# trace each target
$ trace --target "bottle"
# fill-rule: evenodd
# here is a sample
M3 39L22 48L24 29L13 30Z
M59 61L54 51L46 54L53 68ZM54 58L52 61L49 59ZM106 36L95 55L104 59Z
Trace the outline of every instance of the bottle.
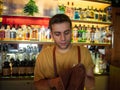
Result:
M87 28L84 24L82 27L82 42L86 42L86 30Z
M25 68L25 61L23 60L21 60L19 66L19 76L25 76L26 75Z
M82 28L81 24L79 24L78 29L78 42L82 42L82 36L83 32L82 34Z
M97 8L95 8L94 11L94 20L97 21L98 21L99 17L99 14Z
M4 61L2 69L2 72L3 76L10 76L11 74L9 62L7 59L6 61Z
M101 7L98 12L99 12L99 17L98 21L102 21L102 17L103 18Z
M75 8L74 13L74 19L78 19L79 20L80 19L79 12L80 11L79 8Z
M36 26L34 26L32 30L31 36L31 40L38 40L38 27Z
M19 40L24 40L24 32L22 28L20 26L17 30L17 32L16 39Z
M103 10L103 14L102 21L105 22L107 21L107 15L105 10Z
M28 27L25 25L24 24L22 28L24 32L24 40L30 40L30 27Z
M90 42L91 36L90 38L91 34L90 36L91 29L90 25L87 25L86 38L86 42L90 43Z
M48 27L46 30L46 41L51 41L51 37L50 30Z
M93 6L91 6L90 13L90 20L92 20L93 22L94 18L94 13Z
M91 38L90 42L93 43L94 43L95 39L95 30L94 25L92 25L90 35L90 40Z
M2 24L0 31L0 40L6 39L5 38L5 29L3 25Z
M72 37L73 41L73 42L77 42L78 40L78 28L76 24L73 28L73 33L72 31L73 39Z
M90 18L90 12L89 5L86 9L86 20L89 20Z
M12 76L18 76L19 74L19 61L18 57L16 61L14 58L11 58L12 64L13 64L12 67ZM13 59L13 60L12 61L12 59Z
M99 41L101 37L99 36L101 36L100 31L98 25L94 28L96 28L95 35L94 34L95 43L99 43Z
M65 13L65 14L71 18L70 16L71 12L70 2L68 1L66 6Z
M5 30L5 40L10 40L10 26L8 24L7 27Z
M10 31L10 38L11 40L15 40L16 38L16 30L13 26L12 29Z
M46 31L44 26L43 25L40 29L38 35L39 33L39 41L45 41L45 37L46 39L45 34Z
M96 56L95 64L94 73L98 74L102 74L100 73L99 62L99 53L97 51Z

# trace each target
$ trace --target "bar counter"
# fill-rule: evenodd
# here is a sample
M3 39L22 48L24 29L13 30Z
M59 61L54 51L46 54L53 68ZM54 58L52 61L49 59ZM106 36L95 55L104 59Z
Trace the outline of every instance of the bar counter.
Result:
M22 90L20 89L25 90L35 90L34 84L33 83L34 81L33 80L34 76L20 76L14 77L16 76L5 77L1 76L0 79L0 90ZM104 74L95 74L95 82L96 80L95 85L95 89L93 90L107 90L108 89L109 75L110 74L106 73Z

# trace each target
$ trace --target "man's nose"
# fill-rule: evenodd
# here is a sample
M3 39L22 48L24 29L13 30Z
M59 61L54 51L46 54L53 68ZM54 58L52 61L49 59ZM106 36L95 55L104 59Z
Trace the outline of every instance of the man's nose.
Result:
M63 34L61 34L61 40L65 41L63 40L65 40L65 35Z

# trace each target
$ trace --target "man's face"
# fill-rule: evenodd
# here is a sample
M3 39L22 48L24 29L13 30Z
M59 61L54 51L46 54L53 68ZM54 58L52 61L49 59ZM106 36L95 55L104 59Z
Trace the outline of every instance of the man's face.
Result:
M53 39L57 46L61 49L67 49L70 45L72 35L72 31L70 27L70 24L68 22L65 22L61 23L53 24L52 27L51 35Z

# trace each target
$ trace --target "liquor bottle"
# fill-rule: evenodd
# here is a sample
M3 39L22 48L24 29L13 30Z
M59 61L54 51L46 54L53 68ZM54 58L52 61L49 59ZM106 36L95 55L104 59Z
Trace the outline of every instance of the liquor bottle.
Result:
M24 40L30 40L30 27L27 27L25 24L23 28L24 34Z
M92 20L93 22L94 18L94 13L93 6L91 6L90 13L90 20Z
M9 61L7 60L5 60L3 64L2 71L3 76L10 76L11 74L10 70ZM8 58L7 57L7 59L8 59Z
M32 28L31 39L32 40L38 40L38 28L39 27L35 26Z
M12 29L10 31L10 38L11 40L15 40L16 38L16 30L13 26Z
M80 19L79 12L80 11L79 8L75 8L74 13L74 19Z
M34 72L34 68L32 60L26 60L26 75L29 76L33 75Z
M102 21L102 17L103 18L101 7L98 12L99 12L99 17L98 21Z
M10 58L13 59L12 62L13 66L12 64L12 76L18 76L19 74L19 59L15 60L14 58Z
M17 30L17 32L16 39L19 40L24 40L24 32L22 28L20 26Z
M46 39L45 34L46 31L44 26L42 26L39 31L38 33L39 39L39 41L45 41L45 37Z
M65 10L65 14L71 18L70 15L71 11L70 2L68 0Z
M3 40L5 37L5 27L2 25L0 29L0 40Z
M87 28L84 24L82 27L82 42L86 42L86 30Z
M86 9L86 14L85 12L86 16L86 20L90 20L90 10L89 5Z
M73 42L78 42L78 28L76 24L73 28L72 36Z
M90 43L90 37L91 39L90 35L91 29L90 25L87 25L86 38L86 42Z
M94 11L94 20L97 21L98 21L99 17L99 14L97 8L95 8Z
M10 40L10 26L8 24L7 27L5 30L5 40Z
M46 30L46 41L51 41L51 37L50 30L48 27Z
M100 37L101 39L101 35L98 24L95 28L96 28L95 35L94 34L95 43L99 43Z
M78 29L78 42L82 42L82 36L83 32L82 34L82 28L81 24L79 24Z
M20 60L19 69L19 76L25 76L25 61L23 59L21 62Z
M93 43L94 43L95 39L95 29L94 25L92 25L90 35L90 40L91 38L90 42Z
M107 15L105 10L103 10L103 14L102 21L105 22L107 21Z

